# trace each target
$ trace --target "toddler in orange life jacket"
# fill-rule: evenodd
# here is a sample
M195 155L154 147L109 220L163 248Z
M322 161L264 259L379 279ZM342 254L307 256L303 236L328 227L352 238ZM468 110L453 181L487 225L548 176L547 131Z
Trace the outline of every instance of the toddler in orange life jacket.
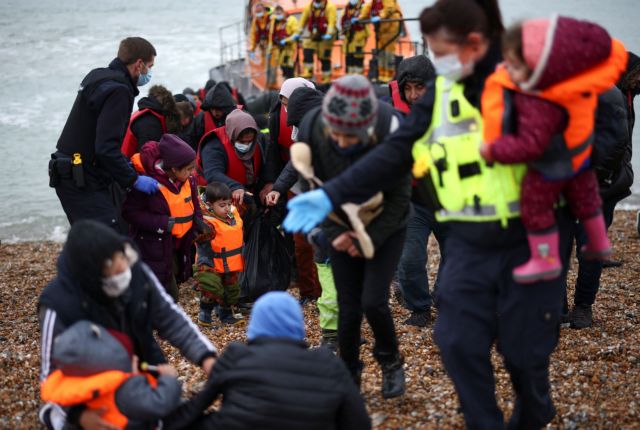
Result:
M505 62L487 80L482 98L485 142L479 151L488 163L495 161L506 164L528 163L528 170L522 182L520 204L521 217L527 232L531 255L529 261L513 270L516 282L529 283L556 278L563 272L559 256L559 236L554 217L554 206L562 193L574 214L584 226L588 236L588 244L581 249L581 257L589 259L603 259L612 254L601 209L601 203L596 175L590 167L591 146L594 133L594 121L598 94L606 91L616 83L626 64L627 55L623 45L610 37L604 29L595 24L570 18L554 16L550 19L524 21L507 30L503 38L503 51Z
M223 324L236 324L240 322L239 315L234 315L231 306L236 304L240 295L239 278L239 273L244 270L244 263L242 255L243 243L243 222L237 210L232 204L232 193L226 184L218 182L208 184L203 194L200 195L200 203L204 221L211 229L211 233L200 235L196 240L197 250L196 263L194 267L194 277L200 290L200 309L198 317L199 324L203 326L212 326L212 320L211 314L215 305L219 304L218 315Z
M72 325L55 339L52 360L57 369L48 376L41 386L41 397L43 401L55 403L64 407L70 407L83 405L87 408L103 410L102 419L120 429L153 428L161 425L159 421L180 405L181 387L175 368L167 364L157 366L158 377L138 372L138 360L125 345L131 341L126 338L111 334L108 330L89 321L79 321Z

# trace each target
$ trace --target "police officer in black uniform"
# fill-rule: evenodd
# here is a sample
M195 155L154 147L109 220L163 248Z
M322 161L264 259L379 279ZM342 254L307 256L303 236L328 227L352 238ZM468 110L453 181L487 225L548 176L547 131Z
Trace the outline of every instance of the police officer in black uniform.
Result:
M132 110L135 97L139 94L137 87L149 82L156 53L155 48L145 39L138 37L130 37L121 41L117 56L107 67L94 69L82 80L73 106L49 164L50 186L55 188L56 193L71 224L81 219L93 219L117 229L120 215L116 195L122 200L121 191L134 188L152 195L158 190L157 180L137 174L120 150Z

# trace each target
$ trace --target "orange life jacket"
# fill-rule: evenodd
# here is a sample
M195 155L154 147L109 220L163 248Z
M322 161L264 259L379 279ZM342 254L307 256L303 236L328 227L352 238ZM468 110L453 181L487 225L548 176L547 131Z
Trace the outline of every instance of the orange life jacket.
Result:
M202 144L206 140L213 134L215 134L224 147L228 161L225 175L245 186L252 185L247 183L246 174L246 168L241 160L236 156L234 145L230 141L226 133L226 125L213 130L202 137L199 144L196 159L196 178L198 185L206 187L207 183L204 172L201 155ZM262 163L262 153L259 145L256 141L255 146L253 159L254 169L254 177L257 181L260 171Z
M410 108L409 104L402 99L397 79L392 81L388 83L391 91L392 101L394 108L401 112L406 114L410 112Z
M326 35L328 28L328 21L326 15L326 4L325 7L320 10L316 9L312 7L307 24L307 28L311 34L322 35Z
M167 132L165 116L149 108L145 108L137 111L132 114L124 139L121 148L121 152L130 159L138 150L138 138L132 133L131 127L134 122L147 113L151 114L160 120L162 130L163 134Z
M192 196L191 182L187 179L181 187L179 193L174 193L165 186L160 183L159 190L165 198L170 210L170 215L174 220L174 224L171 231L172 235L177 238L181 238L192 228L194 215L195 211Z
M216 217L204 216L204 220L211 225L215 232L215 238L211 241L211 245L213 252L213 263L215 271L219 273L239 272L244 270L244 262L242 257L243 239L243 222L236 209L232 206L231 213L235 220L235 224L231 225Z
M278 137L277 142L280 148L280 152L283 160L286 162L290 160L289 150L291 146L294 142L291 138L293 127L287 125L287 113L285 109L284 105L281 105L280 112L280 116Z
M65 407L80 405L86 405L88 409L97 409L105 407L106 411L100 418L124 430L128 422L127 417L121 413L117 406L115 399L116 391L133 374L116 370L104 372L89 376L68 376L58 369L51 373L41 385L41 397L44 402L52 402ZM152 387L157 387L157 381L152 375L144 373Z
M610 57L601 63L572 77L540 91L526 93L512 82L503 64L486 80L481 102L483 118L483 131L484 141L490 144L503 135L505 130L509 130L512 112L506 110L512 92L521 92L544 99L562 107L568 113L568 123L560 138L562 142L562 151L558 153L554 152L553 168L545 170L545 166L538 167L535 162L531 164L552 180L570 177L589 165L591 155L598 94L605 92L613 86L625 69L628 56L624 46L620 41L613 39ZM563 164L561 158L566 159Z
M136 172L143 175L146 175L146 172L141 161L141 157L140 153L136 153L131 157L131 161Z

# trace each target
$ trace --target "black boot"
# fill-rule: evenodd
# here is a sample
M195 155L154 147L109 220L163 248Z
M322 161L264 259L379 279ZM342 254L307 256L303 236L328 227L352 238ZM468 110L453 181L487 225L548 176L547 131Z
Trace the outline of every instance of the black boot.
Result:
M221 306L218 312L218 315L221 322L226 325L238 325L244 323L244 320L236 318L230 306Z
M376 353L375 356L378 362L380 363L382 371L382 394L385 399L401 396L405 393L405 379L403 367L404 359L400 353L393 354L385 353Z
M574 329L582 329L591 327L593 325L592 308L590 305L578 304L574 306L574 307L569 317L570 323L570 327Z
M338 348L338 334L337 330L322 329L322 336L321 345L328 348L335 354L337 354Z

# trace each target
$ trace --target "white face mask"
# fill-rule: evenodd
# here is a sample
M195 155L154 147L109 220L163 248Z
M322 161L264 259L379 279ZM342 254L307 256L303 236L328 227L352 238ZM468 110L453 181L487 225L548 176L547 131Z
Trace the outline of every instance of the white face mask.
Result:
M320 2L314 1L313 4L314 7L318 9L322 7L322 2Z
M245 153L249 151L251 147L251 144L247 144L240 142L235 142L234 145L235 149L239 152L241 153Z
M359 0L350 0L350 4L353 6L357 5L358 1Z
M132 273L130 267L121 273L111 276L107 278L102 278L102 288L104 292L108 297L112 298L116 298L123 294L128 288L130 284L132 277Z
M262 18L264 16L264 12L259 12L255 14L256 18Z
M296 126L293 126L292 129L291 136L291 140L295 141L293 142L297 141L297 138L299 130Z
M438 57L435 56L433 52L429 48L429 55L435 68L436 74L441 76L450 81L455 82L472 74L474 64L471 62L466 64L462 64L457 54L453 53Z

